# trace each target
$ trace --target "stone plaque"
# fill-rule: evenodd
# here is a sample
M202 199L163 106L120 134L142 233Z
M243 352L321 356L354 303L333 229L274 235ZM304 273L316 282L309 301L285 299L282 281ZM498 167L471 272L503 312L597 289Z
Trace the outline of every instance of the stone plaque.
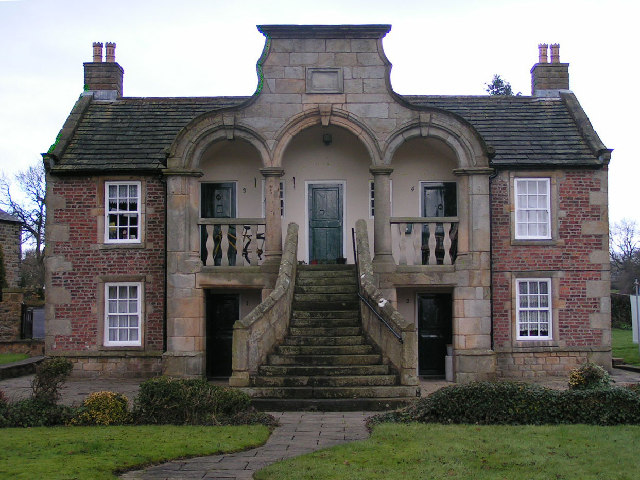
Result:
M344 92L343 73L341 68L323 68L309 67L306 71L306 92L311 94L324 93L335 94Z

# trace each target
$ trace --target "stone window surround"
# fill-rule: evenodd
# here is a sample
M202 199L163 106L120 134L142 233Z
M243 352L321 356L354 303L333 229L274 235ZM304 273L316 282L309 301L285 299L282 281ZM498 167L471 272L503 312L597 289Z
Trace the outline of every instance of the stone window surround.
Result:
M516 300L520 297L520 286L522 283L531 284L546 285L548 290L546 294L537 293L540 298L544 296L548 301L546 308L538 305L537 310L539 314L545 311L548 315L548 335L543 335L539 334L534 336L521 335L519 326L521 309L526 311L530 311L531 305L528 307L521 307L520 302L516 301L516 334L516 339L520 341L535 340L552 340L553 324L552 310L553 306L551 287L551 278L518 278L516 281ZM540 324L546 322L542 322L538 319L536 322L524 322L527 323L536 323ZM537 295L530 291L525 295Z
M145 319L147 311L145 289L146 277L143 275L106 275L98 277L96 303L98 311L97 318L97 341L98 349L104 351L122 350L137 351L141 351L145 350L145 335L146 323ZM140 317L139 330L140 328L139 344L135 345L105 345L106 337L106 325L107 321L106 314L106 284L125 283L130 284L135 283L139 284Z
M114 177L97 177L97 210L95 215L97 219L97 244L99 249L121 249L125 248L130 249L146 248L146 182L144 178L132 176L124 176ZM139 183L139 192L140 196L139 205L139 218L138 225L139 229L138 240L134 242L126 242L122 241L114 242L107 241L106 218L107 207L106 204L106 183L130 183L135 182Z
M509 172L509 195L510 227L511 245L543 245L556 246L562 243L559 238L558 229L558 219L561 214L559 209L558 180L559 173L555 171L520 171L516 172ZM515 181L516 179L549 179L549 193L550 197L549 201L550 209L550 238L530 239L520 239L516 238L516 214Z
M562 272L550 271L529 271L527 272L512 272L511 285L511 337L514 350L519 348L540 347L554 347L563 346L563 342L559 341L559 304L561 303L559 297L559 285ZM517 294L518 280L523 280L525 279L534 280L538 279L543 280L550 280L551 286L550 297L551 295L551 320L550 335L548 339L518 339L518 313Z
M105 189L105 232L104 243L140 243L140 217L141 207L140 207L142 198L141 191L141 181L105 181L104 187ZM108 223L108 218L111 213L109 209L109 196L107 192L114 185L118 191L122 187L127 187L127 198L129 198L129 187L133 186L137 187L136 210L124 210L126 215L131 215L135 214L137 218L137 223L135 227L137 230L137 234L135 238L109 238L110 225ZM132 227L128 226L123 228L129 229ZM120 212L119 208L115 211ZM116 215L121 215L121 212Z

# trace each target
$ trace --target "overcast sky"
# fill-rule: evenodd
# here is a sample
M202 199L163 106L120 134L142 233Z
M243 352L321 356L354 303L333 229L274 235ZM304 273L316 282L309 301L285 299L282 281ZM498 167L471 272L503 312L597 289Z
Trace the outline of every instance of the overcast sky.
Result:
M0 0L0 169L8 175L37 162L52 143L83 87L83 62L92 61L92 41L117 42L116 61L124 68L124 96L208 96L253 94L257 83L255 64L263 48L264 38L256 29L257 24L344 24L389 23L393 28L384 41L385 51L393 66L391 78L394 90L401 94L482 95L495 72L511 83L515 92L530 95L530 69L537 60L538 43L560 43L560 61L570 63L570 88L574 91L605 145L614 149L610 172L610 215L612 222L626 217L640 222L636 203L640 173L640 154L634 143L636 127L631 115L640 110L636 84L640 78L638 21L640 4L637 0L420 0L330 0L309 2L302 0L236 0L73 1L67 0Z

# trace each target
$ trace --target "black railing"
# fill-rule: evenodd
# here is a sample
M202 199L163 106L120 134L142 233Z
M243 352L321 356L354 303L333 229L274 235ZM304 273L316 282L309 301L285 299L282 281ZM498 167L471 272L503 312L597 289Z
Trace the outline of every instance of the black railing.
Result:
M356 268L357 282L358 286L358 290L357 294L360 299L369 309L386 327L397 339L401 344L404 342L400 334L396 332L393 328L378 312L374 307L362 293L360 275L359 262L356 245L355 233L355 229L352 227L352 240L354 256L354 261Z

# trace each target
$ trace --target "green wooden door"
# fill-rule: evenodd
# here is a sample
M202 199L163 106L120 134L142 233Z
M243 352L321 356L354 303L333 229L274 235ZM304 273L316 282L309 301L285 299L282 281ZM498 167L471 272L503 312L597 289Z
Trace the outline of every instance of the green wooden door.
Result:
M310 184L308 193L309 223L309 243L310 261L316 260L320 263L335 263L337 258L343 257L343 186L339 184Z

